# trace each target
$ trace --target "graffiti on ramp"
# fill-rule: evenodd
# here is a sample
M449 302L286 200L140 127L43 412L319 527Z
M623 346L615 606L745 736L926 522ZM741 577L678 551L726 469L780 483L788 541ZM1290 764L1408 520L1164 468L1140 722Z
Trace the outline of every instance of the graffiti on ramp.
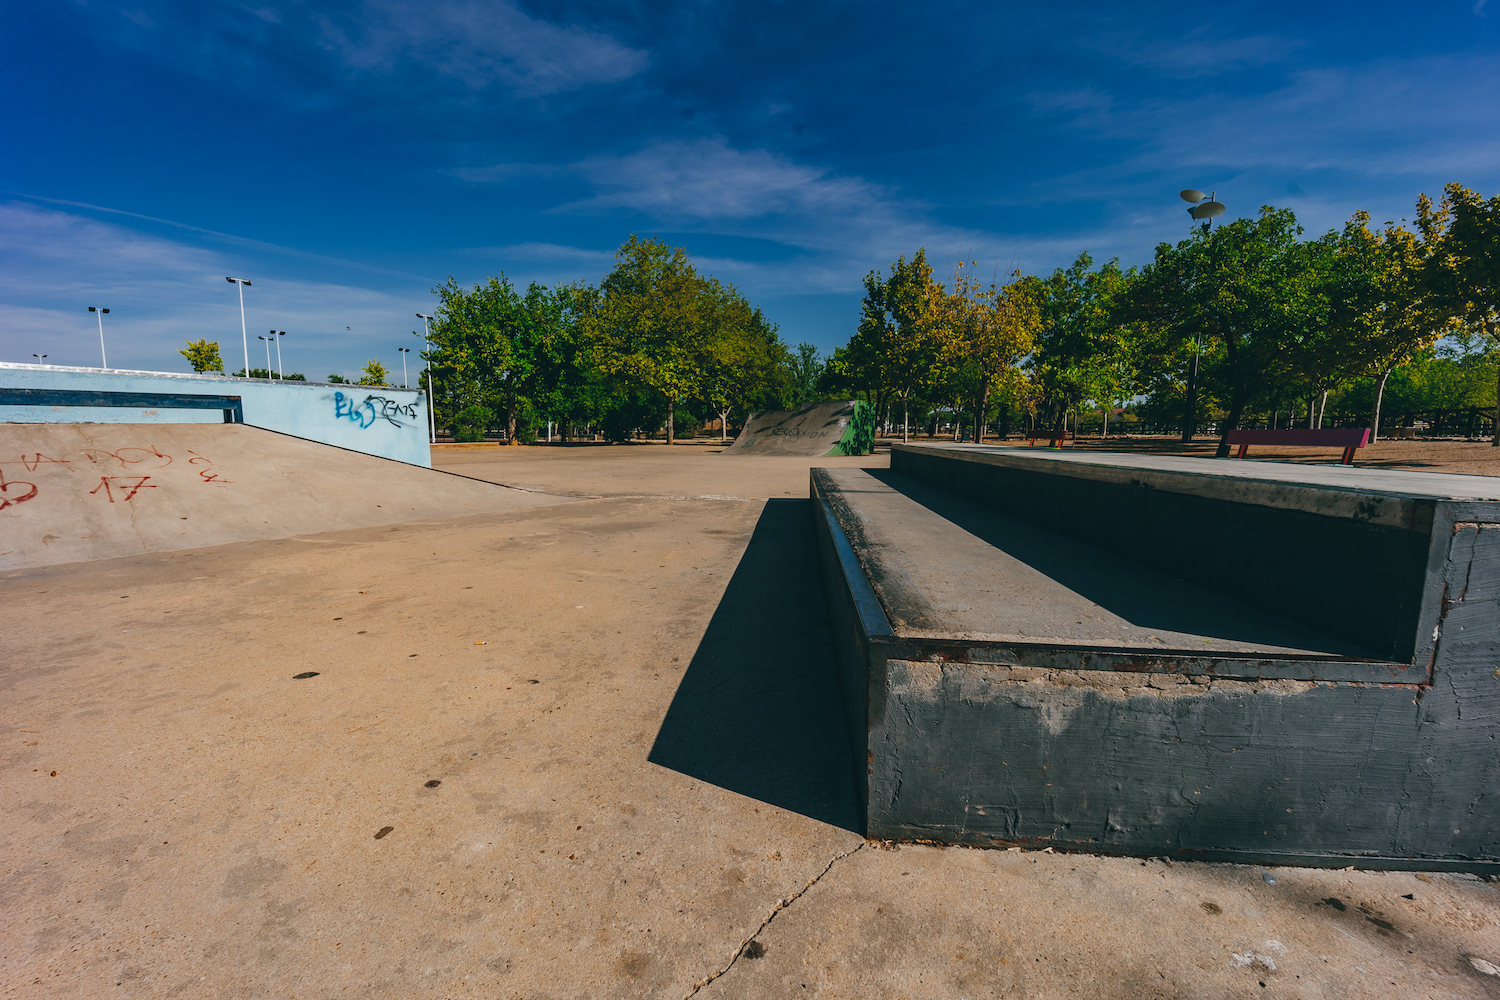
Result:
M725 454L822 456L871 454L874 441L874 409L862 401L822 401L795 410L752 413L738 437Z

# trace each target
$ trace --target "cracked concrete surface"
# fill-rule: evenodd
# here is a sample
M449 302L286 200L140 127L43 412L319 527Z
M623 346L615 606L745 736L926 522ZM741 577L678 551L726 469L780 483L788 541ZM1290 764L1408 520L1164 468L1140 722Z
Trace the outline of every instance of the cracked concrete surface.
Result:
M880 844L859 838L806 505L807 460L752 460L716 467L710 449L513 450L462 463L464 474L578 493L787 497L770 501L602 499L0 573L8 616L0 708L8 743L0 799L7 821L0 847L0 994L9 997L708 997L1235 997L1500 996L1500 905L1494 886L1457 876L1277 870L1274 887L1255 868Z

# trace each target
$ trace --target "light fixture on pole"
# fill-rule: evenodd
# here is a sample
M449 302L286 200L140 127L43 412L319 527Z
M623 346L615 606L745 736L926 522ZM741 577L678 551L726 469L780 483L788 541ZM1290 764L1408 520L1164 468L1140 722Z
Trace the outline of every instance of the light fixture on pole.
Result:
M433 392L430 359L430 334L429 321L433 318L429 315L418 313L416 317L424 319L424 353L427 369L430 434L430 442L435 444L435 398Z
M410 353L411 349L403 347L397 349L402 353L403 371L403 379L402 388L408 388L408 381L407 360L406 355Z
M280 343L280 338L286 335L285 331L277 331L271 330L269 332L277 347L277 365L275 375L278 378L284 378L284 369L282 359Z
M1204 220L1202 228L1206 230L1211 229L1213 219L1224 215L1227 209L1224 205L1216 201L1216 191L1206 195L1197 189L1186 189L1180 192L1180 197L1192 205L1187 211L1194 220Z
M32 355L34 358L43 359L47 358L49 356L46 354L37 354L33 353Z
M108 367L105 352L104 337L102 325L102 315L110 312L109 308L100 308L93 306L89 306L88 311L96 313L98 319L99 327L101 351L101 367L107 369Z
M238 288L242 323L242 340L244 351L244 367L245 377L249 377L248 356L248 342L245 319L243 296L243 288L252 285L249 280L226 276L226 281L236 284Z

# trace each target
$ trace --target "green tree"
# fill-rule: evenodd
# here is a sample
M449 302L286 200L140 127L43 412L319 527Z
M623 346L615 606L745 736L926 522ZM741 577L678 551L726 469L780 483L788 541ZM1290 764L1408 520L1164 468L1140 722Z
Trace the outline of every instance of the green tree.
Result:
M1300 241L1301 230L1292 211L1265 206L1255 219L1240 219L1211 231L1199 230L1182 243L1158 245L1154 259L1131 285L1128 315L1152 325L1158 335L1179 346L1194 342L1203 347L1205 364L1199 371L1204 384L1228 406L1218 450L1219 457L1228 457L1227 431L1237 428L1248 404L1270 385L1288 347L1327 318L1325 291L1316 263L1323 255Z
M213 371L223 372L223 364L220 354L220 347L218 343L201 339L196 341L187 341L187 348L179 352L187 359L193 371L199 373Z
M721 439L727 438L728 418L735 407L744 405L754 396L778 388L779 377L784 371L784 348L779 339L775 326L733 288L710 280L706 290L716 298L709 312L707 335L701 338L695 365L700 377L697 395L718 414L721 424Z
M331 374L327 376L326 381L331 384L349 384L346 378L337 374Z
M1500 344L1500 196L1484 197L1456 183L1446 185L1442 199L1436 209L1425 194L1418 201L1418 225L1426 243L1435 246L1428 267L1428 283L1450 312L1468 328ZM1500 374L1497 374L1496 407L1493 415L1492 446L1500 447Z
M960 267L955 275L952 291L944 299L938 324L943 344L941 375L951 399L972 407L975 443L982 443L992 394L1009 390L1014 394L1019 387L1018 363L1032 348L1042 321L1032 283L1014 273L1012 282L1003 285L993 282L985 287L970 271Z
M431 329L434 371L459 398L472 402L496 401L505 412L507 444L518 444L517 419L523 408L546 394L546 375L555 368L550 354L557 337L563 304L555 292L533 283L522 296L502 274L470 289L461 288L454 278L433 290L442 301Z
M700 365L706 350L704 342L711 332L712 299L684 249L671 247L659 239L642 240L634 234L616 253L616 265L601 283L600 294L586 322L593 342L593 362L600 371L627 384L659 395L666 404L667 445L675 442L675 409L678 401L700 389L704 376Z
M818 400L821 396L819 384L826 366L825 360L821 358L815 345L805 342L797 344L795 355L789 361L790 404L795 408Z
M363 386L386 386L388 374L384 366L376 359L371 359L362 370L363 374L356 384Z
M1429 263L1435 244L1390 222L1379 232L1371 232L1367 212L1357 212L1346 226L1338 244L1337 289L1333 326L1346 369L1352 374L1371 378L1376 386L1369 421L1373 441L1378 439L1384 390L1393 371L1430 346L1452 325L1452 312L1432 285Z
M1065 422L1067 412L1092 399L1107 411L1118 400L1134 394L1138 383L1131 338L1122 312L1114 305L1134 277L1134 271L1123 271L1114 259L1094 271L1091 255L1083 252L1068 269L1058 269L1047 279L1027 279L1027 286L1039 309L1038 332L1026 364L1040 421L1053 428Z

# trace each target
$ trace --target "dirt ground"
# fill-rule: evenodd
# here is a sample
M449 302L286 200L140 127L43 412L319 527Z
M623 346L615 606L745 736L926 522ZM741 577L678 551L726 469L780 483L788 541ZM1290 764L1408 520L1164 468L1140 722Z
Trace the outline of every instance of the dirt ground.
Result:
M9 740L0 790L0 995L7 997L943 998L1500 997L1500 888L1472 876L1288 869L867 843L859 837L806 493L809 459L722 458L709 447L439 449L435 464L456 473L568 497L563 504L0 572L6 615L0 718Z

